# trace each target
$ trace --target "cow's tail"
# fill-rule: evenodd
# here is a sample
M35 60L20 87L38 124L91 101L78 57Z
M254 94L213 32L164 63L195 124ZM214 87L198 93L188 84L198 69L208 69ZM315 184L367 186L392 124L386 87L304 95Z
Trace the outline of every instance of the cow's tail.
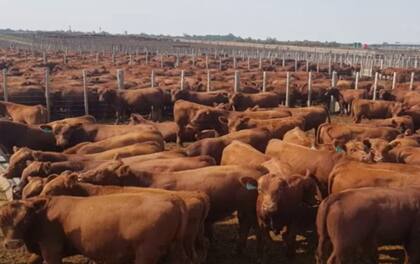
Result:
M326 221L327 223L328 211L328 210L330 206L330 198L328 197L322 201L318 208L316 220L317 231L318 235L318 244L316 254L316 263L319 264L323 263L324 254L324 250L329 239L328 231Z
M320 141L320 136L322 128L329 125L329 123L324 123L322 124L317 128L315 136L315 141L314 143L315 147L321 144Z
M177 231L175 234L173 242L169 250L169 263L187 263L189 258L192 257L187 255L187 251L185 247L184 242L186 236L188 220L188 215L187 208L183 200L179 199L173 202L176 207L179 208L178 212L180 221L178 225Z

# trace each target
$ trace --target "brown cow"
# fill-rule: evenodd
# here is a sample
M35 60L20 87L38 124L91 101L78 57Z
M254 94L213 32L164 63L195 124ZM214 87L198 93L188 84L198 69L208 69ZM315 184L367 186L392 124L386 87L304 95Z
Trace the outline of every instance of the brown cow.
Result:
M263 120L255 119L251 119L246 117L244 118L240 118L236 120L236 122L229 127L231 133L232 132L239 131L245 129L256 128L260 128L267 129L271 133L273 138L277 138L282 139L284 135L290 130L295 129L293 128L297 127L304 130L304 124L305 120L300 117L290 117L270 119Z
M273 92L261 92L263 93L253 94L235 93L230 96L229 100L232 105L234 111L243 111L250 107L258 106L262 108L277 107L280 103L280 97L277 93Z
M227 111L219 108L206 106L183 100L177 100L174 105L174 111L173 109L175 123L178 125L177 142L180 146L185 140L185 135L188 135L192 133L195 134L199 131L205 129L214 129L222 135L227 133L227 127L217 126L216 127L218 118L223 115L227 115ZM203 129L197 129L191 125L193 119L198 120L203 124ZM201 118L197 119L196 115L200 110Z
M374 127L362 125L338 124L330 124L326 123L321 125L316 136L316 144L331 144L335 142L335 141L341 145L345 144L348 141L354 139L362 140L372 138L379 138L384 139L389 141L394 139L402 132L398 129L389 127Z
M214 222L222 219L238 210L238 216L240 228L240 235L237 248L240 253L245 245L249 228L256 225L255 205L257 193L254 191L248 191L243 188L240 182L240 177L249 177L257 179L267 171L263 168L255 169L238 166L212 166L198 169L167 173L157 174L153 174L142 172L135 172L131 170L125 165L120 166L111 166L79 174L79 181L103 185L135 186L156 188L160 188L168 190L199 191L206 193L209 197L211 206L206 222L207 237L212 238L211 226Z
M289 164L294 173L304 175L308 169L319 182L324 197L326 197L328 192L327 189L329 176L335 165L337 162L350 160L345 154L344 152L335 152L324 150L316 150L298 145L287 143L277 139L271 139L266 150L265 154L278 160L278 161Z
M342 161L344 162L337 163L329 175L329 193L336 193L350 188L373 187L395 187L401 188L413 186L420 186L420 167L418 166L394 163L370 163L370 164L354 161Z
M11 154L14 147L29 147L33 149L42 150L60 150L56 145L54 136L51 132L45 131L41 129L14 122L0 120L0 149L7 153Z
M177 132L178 134L178 128L177 123L176 123L172 121L159 122L155 122L148 120L144 118L139 114L131 114L130 119L130 125L145 124L154 126L162 135L165 142L176 142ZM193 139L193 135L191 135L190 138L186 138L192 141Z
M398 116L390 118L384 119L378 119L362 120L361 124L370 126L387 127L392 127L400 129L402 133L408 129L412 131L414 130L414 125L412 117L407 115L405 116Z
M204 105L211 106L212 106L223 103L224 104L229 103L229 100L228 95L220 92L196 92L188 90L184 90L174 89L176 90L172 90L172 101L174 102L178 100L184 100Z
M189 156L208 155L212 157L216 160L217 164L220 164L222 153L225 147L229 145L232 141L237 140L250 145L262 152L264 152L269 140L271 139L271 134L268 130L256 128L257 129L248 129L230 133L226 135L220 137L214 138L208 138L200 140L192 144L185 148L185 151L188 157Z
M108 151L118 148L125 147L134 144L142 143L147 142L155 142L163 147L164 143L163 138L160 132L156 131L143 131L139 132L134 132L121 135L114 136L100 141L94 142L87 142L81 143L75 146L65 150L63 153L70 154L92 154L101 152Z
M81 198L64 196L35 198L19 201L10 202L0 208L0 226L5 236L5 248L10 249L16 249L26 245L28 251L41 257L48 263L61 263L63 257L78 254L82 254L94 260L121 263L156 263L167 253L172 253L169 258L178 263L184 263L186 257L183 243L187 221L186 208L184 201L175 195L157 192L144 194L118 194ZM141 226L134 219L143 219ZM74 235L74 230L80 230L80 235ZM155 236L156 232L159 232L159 236Z
M47 125L52 126L50 127L57 125L62 124L60 125L66 124L70 125L85 124L91 124L96 123L96 120L94 116L89 115L85 115L83 116L68 118L63 119L47 123Z
M339 103L340 109L340 113L343 114L349 114L352 106L353 101L357 99L366 99L368 95L368 94L367 90L363 89L353 90L355 89L344 89L330 88L325 94L325 96L333 96L338 103Z
M406 256L405 263L420 263L420 257L418 246L418 239L420 200L420 193L418 189L410 188L400 189L375 187L377 188L370 188L353 189L332 195L323 201L319 207L316 221L319 240L317 252L317 263L324 263L324 250L327 240L332 243L332 252L327 263L342 263L352 257L359 248L368 255L368 259L373 263L377 263L377 249L378 243L396 243L404 245Z
M398 102L393 102L381 100L375 100L377 101L362 99L357 99L353 101L351 114L354 122L359 124L363 118L373 119L374 118L386 118L393 117L399 115L402 111L402 104Z
M32 179L31 183L26 186L29 188L33 180L32 193L27 192L28 196L26 198L32 197L37 195L46 196L55 195L88 196L105 195L117 193L152 193L159 192L173 194L182 198L187 206L188 222L186 229L185 249L187 250L187 254L193 261L193 263L199 263L205 260L207 251L207 244L204 235L204 222L210 208L209 199L204 193L194 192L180 192L182 191L173 192L148 188L129 187L109 186L100 186L77 182L77 174L71 174L53 177L47 181L41 182L36 179ZM24 194L27 189L25 187Z
M48 113L46 108L42 105L30 106L2 101L0 101L0 114L9 118L13 121L29 125L33 125L42 124L48 122Z
M264 162L269 160L270 158L263 153L248 144L244 143L240 141L234 140L232 143L225 147L223 151L221 160L220 165L237 165L246 167L257 168Z
M263 230L267 240L269 240L269 232L270 230L276 233L280 233L285 225L287 229L282 235L287 247L287 256L291 257L295 255L296 237L299 228L303 228L312 227L315 219L315 211L313 206L315 202L315 196L319 193L317 183L310 175L309 170L305 177L300 175L294 175L290 172L286 174L280 173L264 175L257 180L253 178L241 178L242 184L248 189L259 189L256 206L258 221L261 228ZM263 251L260 248L259 257L262 258Z
M93 124L77 124L73 125L67 124L58 124L53 126L44 125L43 128L51 130L56 139L57 145L66 148L71 147L83 142L96 142L107 139L111 137L117 136L128 133L133 132L137 132L154 131L158 132L153 126L147 125L115 125Z
M299 127L295 127L295 128L286 132L284 136L283 137L283 141L287 143L295 144L303 146L310 148L314 146L314 140L301 129Z
M99 101L104 101L111 105L116 111L116 123L119 123L124 116L132 113L143 112L148 112L151 110L152 116L157 116L160 121L162 109L164 104L164 95L163 91L159 88L148 88L129 90L118 90L106 88L102 88L98 90L99 97Z

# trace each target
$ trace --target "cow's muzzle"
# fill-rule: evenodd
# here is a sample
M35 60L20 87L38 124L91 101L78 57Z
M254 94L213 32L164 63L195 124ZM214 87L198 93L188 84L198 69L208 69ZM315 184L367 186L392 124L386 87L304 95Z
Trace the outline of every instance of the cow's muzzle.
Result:
M13 250L21 248L24 244L22 240L18 239L6 239L4 242L4 247L9 250Z

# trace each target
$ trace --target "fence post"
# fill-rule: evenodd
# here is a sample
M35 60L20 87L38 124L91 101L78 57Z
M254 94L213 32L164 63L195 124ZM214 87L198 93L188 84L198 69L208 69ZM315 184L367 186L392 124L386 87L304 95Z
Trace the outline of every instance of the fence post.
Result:
M223 70L222 69L222 57L219 57L219 71ZM208 69L208 68L207 67L207 69Z
M206 54L205 61L206 69L209 69L209 59L208 54Z
M85 114L88 115L89 113L88 95L87 83L87 79L86 70L82 70L83 82L84 101Z
M240 78L239 71L237 70L235 71L234 80L234 91L236 94L239 90L240 86Z
M397 73L395 72L394 71L393 76L392 89L393 91L396 87L396 83Z
M120 90L124 89L124 71L122 69L118 69L117 72L117 84L118 90Z
M145 62L147 66L149 62L148 50L147 52L146 50L145 60L147 61Z
M309 62L310 61L306 60L306 72L309 72Z
M266 83L267 79L266 81L267 73L265 70L263 73L263 78L262 91L265 92L266 92Z
M163 68L163 55L160 55L160 67Z
M335 108L336 102L334 96L331 96L330 99L330 112L333 113L335 112ZM331 83L333 88L335 88L337 83L337 73L338 72L334 71L332 73L332 83Z
M113 51L112 56L112 64L115 65L116 63L115 53Z
M311 105L312 89L312 73L313 72L309 71L308 76L308 95L307 106L310 107Z
M67 56L64 52L63 57L63 64L67 64Z
M377 94L378 78L378 74L380 73L376 72L375 75L374 83L373 98L371 99L376 100Z
M5 67L2 71L3 79L3 97L4 101L8 102L6 101L10 100L8 99L8 95L7 78L7 70Z
M358 90L359 78L359 72L356 72L355 83L355 90Z
M248 56L247 62L248 70L252 69L251 68L250 61L250 57Z
M235 56L233 59L233 66L235 70L237 67L237 61Z
M151 88L154 88L155 86L155 74L154 70L152 70L151 75Z
M290 72L287 72L286 75L286 91L285 106L288 107L290 106L290 100L289 95L290 97L289 89L290 91Z
M409 90L413 90L414 80L414 74L416 73L412 72L411 75L410 79L410 83Z
M259 60L259 68L261 71L262 67L262 58L260 55Z
M294 66L295 72L299 71L298 70L298 61L295 57Z
M282 58L282 67L285 67L285 55L283 51Z
M207 92L210 92L211 89L210 84L211 79L210 78L210 72L208 69L207 74Z
M51 119L51 106L50 101L49 84L49 69L47 68L45 68L45 97L46 101L47 115L47 119L49 123Z
M331 76L332 70L332 59L330 54L328 62L328 72L329 76Z
M131 53L129 56L129 65L133 65L133 58Z
M184 90L184 70L181 70L181 78L180 89L183 90Z
M44 65L48 63L47 55L46 52L43 52L43 63Z

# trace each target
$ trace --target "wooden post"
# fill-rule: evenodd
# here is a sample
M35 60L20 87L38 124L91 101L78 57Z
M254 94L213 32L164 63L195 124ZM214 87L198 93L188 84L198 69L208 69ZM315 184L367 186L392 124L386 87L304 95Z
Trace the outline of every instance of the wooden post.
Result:
M267 76L267 72L265 71L263 72L263 76L262 91L265 92L266 92L266 83L267 79L266 81Z
M155 74L154 70L152 70L151 75L151 88L154 88L155 86Z
M181 70L181 78L180 89L183 90L184 90L184 70Z
M410 79L410 83L409 90L413 90L414 80L414 74L416 73L412 72L411 75Z
M3 100L7 102L9 100L8 98L8 94L7 77L7 70L5 67L2 71L3 79Z
M209 59L208 54L206 54L205 61L206 68L208 71L209 67Z
M210 70L207 70L207 92L210 92L211 91L210 82L211 81Z
M87 80L86 70L84 70L82 71L83 83L84 98L84 102L85 114L87 115L89 114L89 110L88 97Z
M312 72L309 72L308 75L308 93L307 106L310 107L311 105L312 89Z
M295 72L299 71L298 70L298 61L295 57L294 66Z
M51 107L50 100L49 83L49 69L47 68L45 68L45 97L46 101L47 115L47 119L49 123L51 119Z
M335 108L336 102L334 96L331 96L330 99L330 112L333 113L335 112ZM331 84L333 88L335 88L337 83L337 73L338 72L334 71L332 73L332 80Z
M149 55L147 50L146 53L145 58L146 62L145 62L147 66L149 62Z
M196 55L192 54L192 66L195 66L195 56Z
M283 52L282 57L282 67L285 67L285 55Z
M418 59L416 56L414 64L414 68L418 68Z
M378 78L378 74L380 73L376 72L375 75L374 83L373 98L371 99L376 100L377 94Z
M240 78L239 71L237 70L235 71L234 80L234 91L236 94L239 90L240 86Z
M219 71L223 70L222 69L222 57L219 57Z
M124 71L122 69L118 69L117 72L117 84L118 90L120 90L124 89Z
M112 56L112 64L115 65L116 63L115 53L113 51Z
M395 71L393 75L392 89L393 91L396 87L396 84L397 74Z
M233 68L236 69L237 67L237 62L236 57L233 57Z
M360 76L359 72L356 72L355 83L355 90L358 90L359 78L359 74Z
M286 91L285 106L288 107L290 106L290 91L289 93L290 87L290 72L287 72L286 75Z
M309 72L309 62L310 61L306 60L306 72Z
M250 58L249 55L247 60L248 70L252 69L251 68L250 62Z
M262 58L260 55L259 60L259 68L261 71L262 67Z
M328 63L328 72L329 76L331 76L332 70L332 60L331 55L330 55Z
M48 63L47 55L46 52L43 52L43 63L44 65Z
M160 65L162 69L163 67L163 55L160 55Z

